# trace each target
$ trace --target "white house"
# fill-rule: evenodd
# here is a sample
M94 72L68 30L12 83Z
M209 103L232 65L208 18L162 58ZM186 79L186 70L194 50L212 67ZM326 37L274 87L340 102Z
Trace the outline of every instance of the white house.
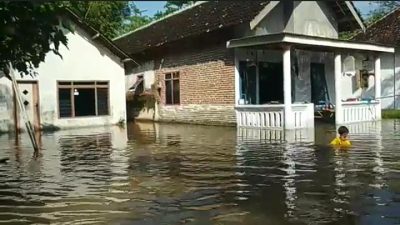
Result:
M82 21L71 12L67 12L65 18L71 20L74 28L74 32L65 31L68 39L68 48L60 45L60 51L62 58L50 52L46 55L45 62L41 63L37 70L38 76L34 77L26 76L22 78L15 72L20 93L23 99L23 103L30 119L35 129L50 127L57 127L61 128L87 126L94 126L115 124L126 121L125 80L124 62L131 60L128 56L103 35ZM17 128L24 129L24 124L16 104L11 81L4 77L0 81L0 130L5 131Z

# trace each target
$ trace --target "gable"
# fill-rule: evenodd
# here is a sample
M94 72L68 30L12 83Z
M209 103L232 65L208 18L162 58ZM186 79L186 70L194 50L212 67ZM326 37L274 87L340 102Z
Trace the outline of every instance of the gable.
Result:
M264 8L250 23L250 27L243 36L260 35L283 33L281 32L330 38L338 38L338 33L341 31L346 31L350 28L355 29L364 27L362 26L358 26L358 16L354 16L350 9L353 8L351 4L342 3L338 3L334 1L327 2L325 1L271 1L269 5ZM346 11L342 7L346 7L350 10Z
M333 14L331 9L329 9L325 3L321 1L295 1L294 4L294 10L292 15L293 19L292 21L293 27L291 28L294 33L298 34L314 36L332 38L338 38L338 25L337 20Z

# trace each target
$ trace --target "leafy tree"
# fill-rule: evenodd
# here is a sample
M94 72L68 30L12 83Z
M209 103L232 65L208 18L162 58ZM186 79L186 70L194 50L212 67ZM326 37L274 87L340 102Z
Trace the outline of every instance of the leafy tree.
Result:
M0 1L0 70L8 74L7 67L9 62L23 75L34 75L34 68L38 67L40 62L43 62L47 53L52 52L60 56L59 48L60 44L67 46L68 42L66 37L63 32L62 27L72 31L67 21L61 19L60 14L65 8L69 8L86 22L91 25L110 38L130 30L137 28L150 20L149 18L141 16L141 13L133 2L93 2L81 1L45 2L23 1Z
M372 1L368 4L376 4L378 7L374 10L370 11L367 18L367 24L373 23L374 22L378 20L393 10L399 7L400 7L400 1Z
M101 32L101 33L110 38L113 38L127 31L132 30L150 21L150 19L141 15L142 12L137 8L134 2L122 1L70 1L65 3L67 8L69 8L86 22Z
M62 10L63 5L56 2L45 2L39 3L32 1L27 2L13 1L8 2L2 1L0 5L0 70L8 75L7 65L11 62L16 69L21 72L21 75L28 74L33 75L33 69L38 67L39 63L44 61L46 53L51 51L60 56L59 49L60 44L67 46L67 39L63 33L62 28L70 29L68 24L60 22L59 12Z
M153 19L147 16L143 16L142 13L144 11L140 11L137 7L133 2L129 3L130 12L130 16L126 17L121 26L117 29L116 33L118 37L119 36L126 33L136 29L150 22Z
M197 1L167 1L167 2L164 7L164 11L159 11L155 14L153 18L156 19L158 19L174 12L183 8L191 5L195 3Z

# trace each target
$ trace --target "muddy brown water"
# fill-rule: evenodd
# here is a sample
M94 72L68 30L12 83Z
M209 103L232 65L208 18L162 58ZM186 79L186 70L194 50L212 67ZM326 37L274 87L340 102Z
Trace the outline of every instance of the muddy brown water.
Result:
M43 149L37 158L33 157L27 136L23 136L17 144L13 136L5 135L0 136L0 157L10 157L8 164L0 164L0 224L118 224L151 225L200 224L233 225L330 224L400 224L400 121L386 120L379 123L369 123L350 127L353 148L348 151L334 151L326 145L335 135L335 127L319 124L314 135L300 131L295 134L269 133L235 128L145 123L129 124L125 129L117 127L76 129L43 134L40 139Z

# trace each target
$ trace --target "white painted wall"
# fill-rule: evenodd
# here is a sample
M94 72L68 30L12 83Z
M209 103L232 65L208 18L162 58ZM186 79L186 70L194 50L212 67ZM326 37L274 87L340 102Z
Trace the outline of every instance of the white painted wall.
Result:
M149 62L142 63L141 66L136 67L134 71L129 71L127 75L125 77L125 90L128 91L131 86L136 82L138 75L142 75L144 79L144 89L151 89L151 85L153 84L155 80L154 61L147 61Z
M327 7L325 3L320 1L294 1L292 11L290 12L291 9L290 2L281 1L278 5L273 8L260 22L252 31L249 26L244 31L244 36L259 35L272 34L284 32L291 33L332 38L338 38L338 24L329 7Z
M380 54L381 60L381 96L382 108L385 109L389 108L390 109L394 108L395 103L398 109L400 105L400 96L393 96L400 94L400 54L399 49L396 49L396 73L394 67L394 61L393 54L388 53L384 53ZM359 79L355 76L349 76L343 75L341 83L343 92L342 95L343 99L350 98L360 98L358 97L367 98L369 97L374 98L375 96L374 92L375 90L375 80L373 74L369 78L369 85L367 89L363 89L356 87L356 79ZM362 68L362 60L367 58L367 55L355 54L356 60L356 69L358 70ZM374 73L374 58L370 54L369 58L370 64L365 68L372 73ZM344 58L344 54L342 58Z
M39 81L39 87L41 123L61 127L76 127L115 124L122 120L126 122L125 78L124 80L125 73L123 64L119 58L112 53L106 48L92 40L83 30L76 26L74 33L68 32L66 34L68 41L68 49L62 45L60 47L60 52L63 58L51 53L46 54L45 62L40 64L37 70L39 75L35 78L25 77L22 79L35 79ZM57 80L76 81L109 81L110 116L64 118L59 118L57 99ZM11 82L4 78L0 78L0 91L2 92L11 90ZM12 119L8 118L10 124ZM6 98L10 98L7 93Z
M395 106L398 110L400 107L400 52L400 48L396 48L395 59L394 63L394 54L382 54L381 57L381 87L382 91L381 96L382 108L387 109L393 109Z
M338 38L338 26L335 18L333 15L332 10L328 8L324 2L320 1L294 1L294 10L292 15L293 19L293 33L299 34L315 36L333 38Z

